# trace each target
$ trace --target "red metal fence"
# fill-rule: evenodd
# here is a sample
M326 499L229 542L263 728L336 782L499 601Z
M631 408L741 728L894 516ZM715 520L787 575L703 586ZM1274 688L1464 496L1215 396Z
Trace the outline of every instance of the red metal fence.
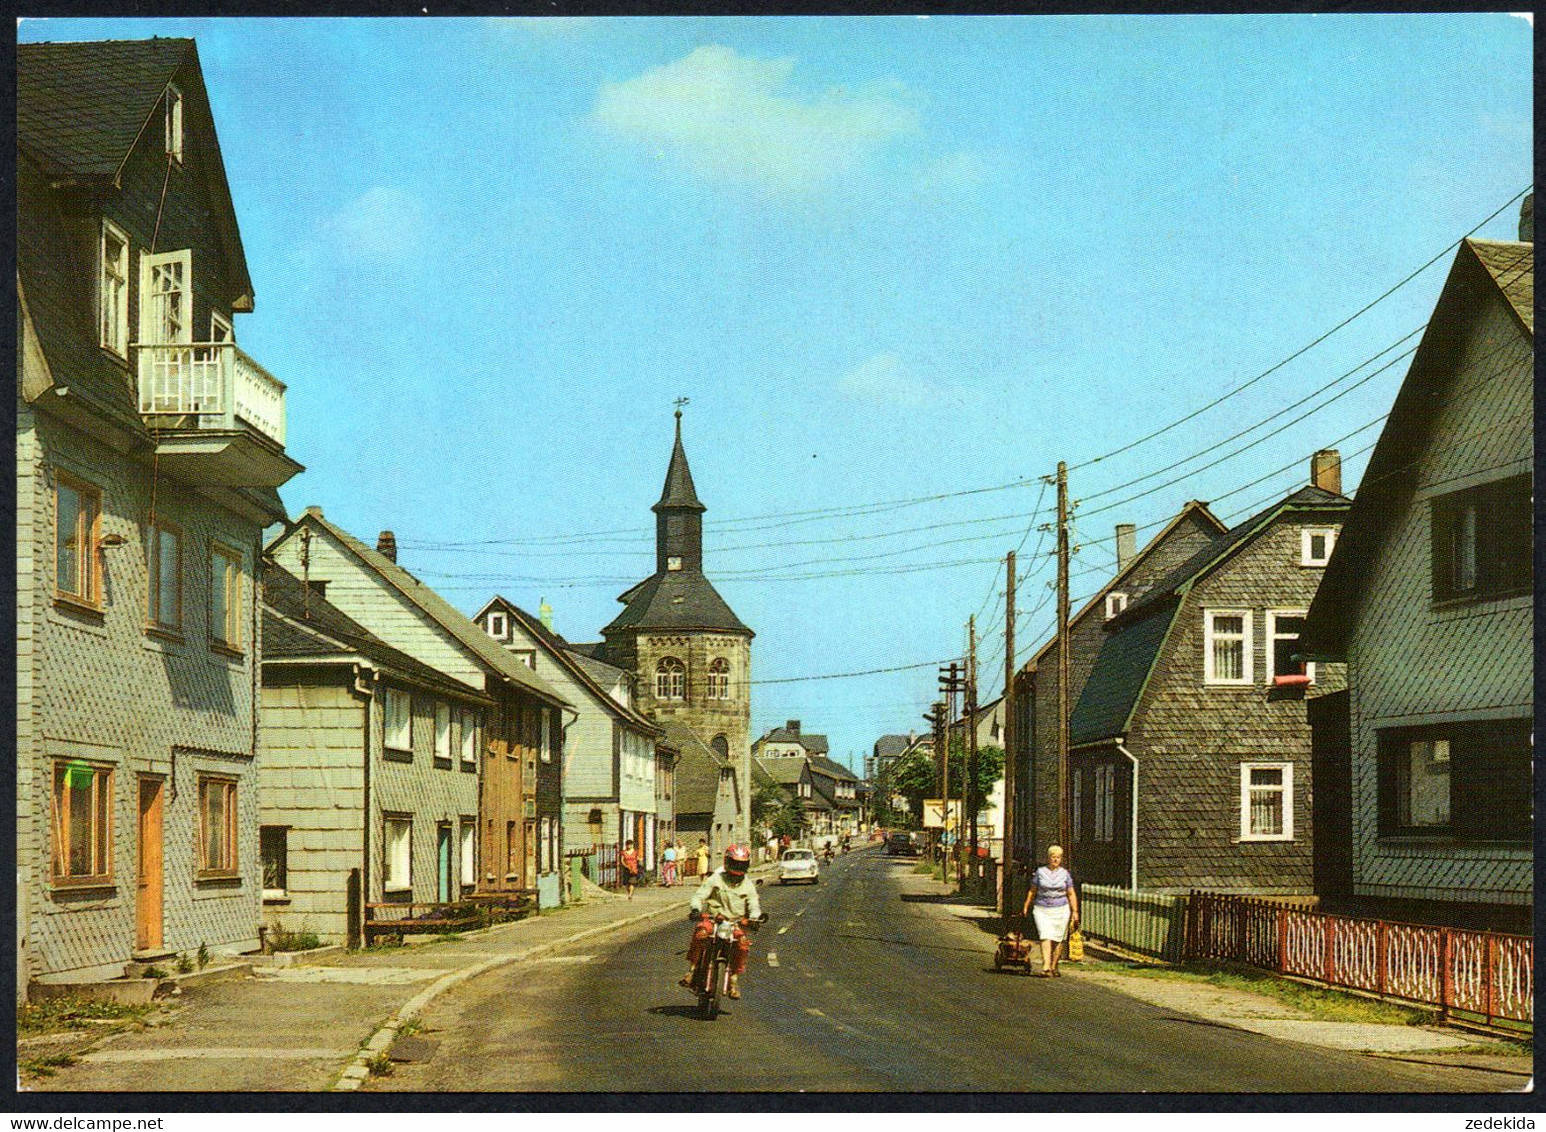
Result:
M1448 928L1326 914L1306 908L1246 897L1193 892L1188 902L1184 957L1230 960L1322 982L1482 1016L1490 1024L1495 1018L1533 1024L1533 937Z

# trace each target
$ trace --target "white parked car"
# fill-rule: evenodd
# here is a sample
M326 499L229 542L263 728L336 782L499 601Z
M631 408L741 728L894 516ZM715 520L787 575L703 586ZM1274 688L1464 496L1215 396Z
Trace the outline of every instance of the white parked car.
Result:
M819 868L815 852L810 849L789 849L784 852L779 862L780 877L778 882L782 885L794 882L806 882L814 884L819 882Z

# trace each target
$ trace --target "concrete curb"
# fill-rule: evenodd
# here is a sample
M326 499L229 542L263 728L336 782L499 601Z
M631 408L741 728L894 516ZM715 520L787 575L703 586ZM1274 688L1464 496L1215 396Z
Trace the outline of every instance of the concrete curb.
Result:
M331 1091L357 1091L369 1075L369 1062L389 1050L402 1026L420 1013L438 996L471 978L502 966L519 963L583 940L653 919L670 912L678 912L690 902L685 899L638 915L583 930L562 938L473 964L444 976L411 998L371 1035L335 1081Z

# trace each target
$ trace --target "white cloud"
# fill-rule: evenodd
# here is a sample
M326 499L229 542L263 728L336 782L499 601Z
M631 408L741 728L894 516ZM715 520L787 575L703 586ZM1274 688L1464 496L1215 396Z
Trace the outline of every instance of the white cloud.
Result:
M792 59L764 60L744 56L725 46L701 46L685 57L623 81L602 85L591 118L614 133L649 147L656 155L676 157L705 177L799 194L863 167L892 141L918 131L918 115L897 90L829 88L814 94L801 93L789 84L796 64Z
M418 246L425 222L424 209L418 198L399 188L375 186L351 201L323 223L324 230L347 250L363 258L380 261L402 259Z
M909 369L895 352L882 352L873 356L840 378L837 383L838 393L852 400L897 407L918 407L938 397L939 391L934 384L919 377Z

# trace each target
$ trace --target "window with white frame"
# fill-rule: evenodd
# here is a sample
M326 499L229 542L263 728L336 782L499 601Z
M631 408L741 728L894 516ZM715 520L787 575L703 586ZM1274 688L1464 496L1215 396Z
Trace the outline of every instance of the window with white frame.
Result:
M405 690L387 687L383 694L384 746L390 750L412 753L412 724L411 697Z
M1240 839L1244 841L1293 840L1293 795L1292 791L1293 763L1279 762L1275 763L1242 763L1240 783L1241 799L1240 822Z
M1301 557L1300 564L1304 566L1326 566L1336 543L1337 532L1336 528L1301 528Z
M109 221L104 220L101 234L99 287L100 345L127 359L128 344L129 241L125 233Z
M234 329L231 319L216 311L211 311L210 341L214 343L229 343L234 342Z
M1116 767L1109 765L1095 767L1094 798L1095 819L1094 840L1110 843L1114 840L1115 818L1115 795Z
M491 611L487 618L487 630L491 636L499 640L506 640L509 634L508 617L506 613L501 611Z
M1126 609L1128 604L1128 594L1116 591L1107 594L1105 606L1105 616L1108 620L1118 615Z
M1072 779L1071 802L1072 837L1075 842L1083 841L1083 816L1082 811L1083 789L1083 775L1081 769L1075 768L1072 772Z
M729 688L730 666L729 661L724 657L713 659L708 668L707 695L709 699L724 700L729 699Z
M463 815L460 824L459 834L460 866L460 882L465 888L477 884L475 850L476 819Z
M536 667L536 650L532 649L518 649L511 651L516 658L530 669L535 671Z
M465 765L475 765L476 761L478 717L476 712L469 710L463 710L460 714L460 754L461 762Z
M242 599L243 559L239 551L217 544L211 544L211 567L210 636L215 644L232 651L240 649L242 644Z
M164 134L166 155L181 163L183 153L183 98L176 87L168 86L164 101Z
M265 825L260 827L260 854L262 870L262 897L267 900L283 900L287 895L287 838L290 827Z
M677 658L668 656L663 658L657 663L655 675L655 695L658 700L682 700L685 696L685 665Z
M1267 648L1266 659L1268 668L1267 679L1270 684L1276 676L1305 675L1314 680L1314 664L1293 660L1294 654L1299 651L1299 641L1304 628L1306 612L1301 611L1269 611L1266 615Z
M1247 610L1204 610L1205 631L1204 654L1206 684L1249 685L1252 681L1251 612Z
M434 757L436 761L449 764L452 760L451 711L449 704L437 701L434 706L434 716L435 734Z
M540 709L541 728L539 744L539 756L542 762L549 764L552 760L552 712L546 708Z
M149 600L148 616L151 626L176 633L181 628L182 616L181 531L177 526L162 519L155 519L149 526L147 537L148 592Z
M412 822L409 817L388 815L383 818L383 889L388 892L411 891L411 838Z

